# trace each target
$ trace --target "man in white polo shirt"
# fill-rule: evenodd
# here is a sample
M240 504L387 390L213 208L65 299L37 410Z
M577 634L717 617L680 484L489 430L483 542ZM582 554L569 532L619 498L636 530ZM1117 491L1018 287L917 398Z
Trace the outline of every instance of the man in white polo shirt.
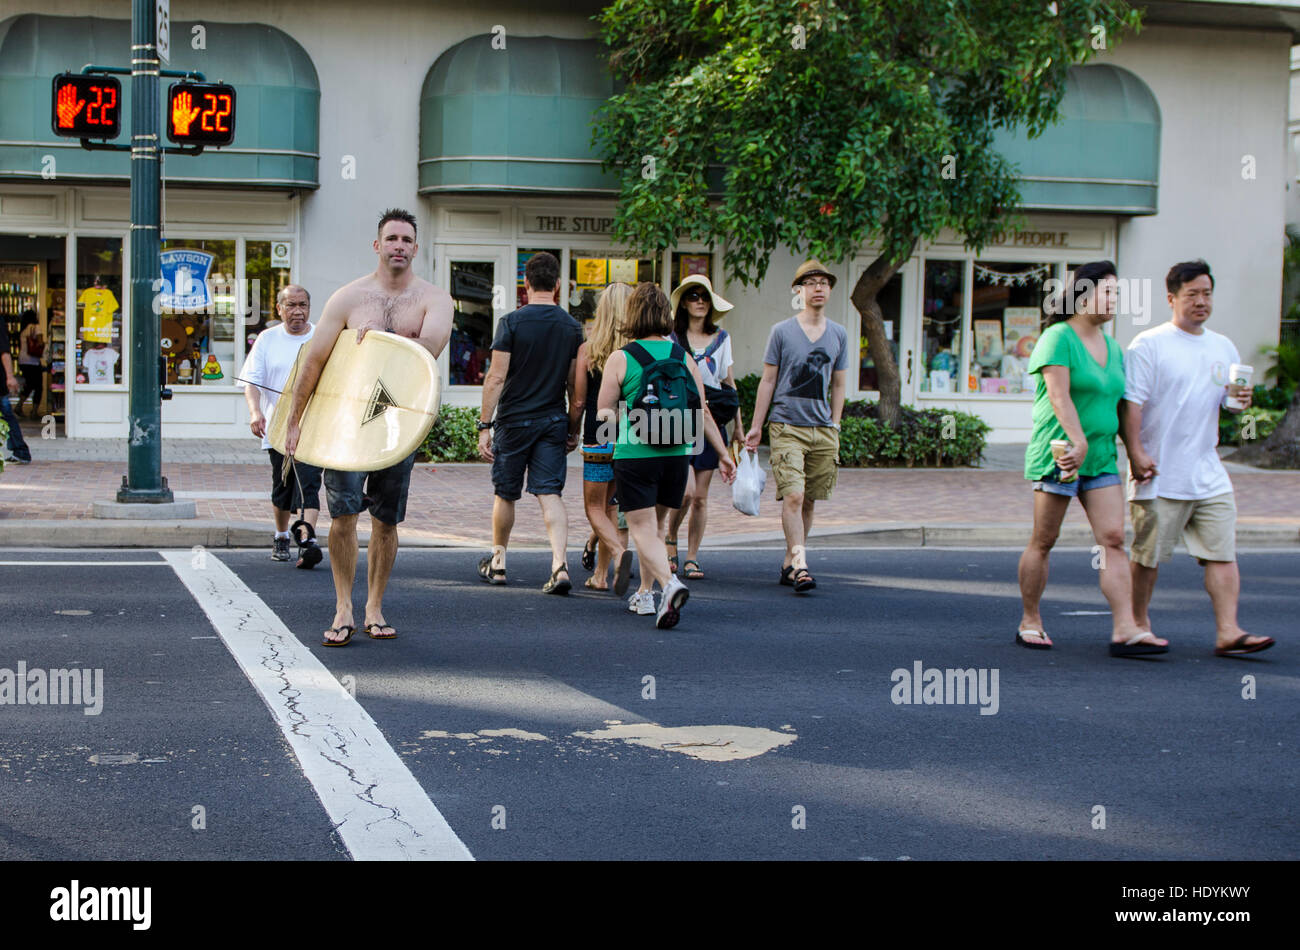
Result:
M1168 560L1179 538L1205 568L1205 586L1211 598L1216 622L1216 655L1231 656L1257 652L1275 644L1273 638L1248 635L1237 623L1240 578L1235 556L1236 511L1232 484L1217 454L1219 409L1230 394L1247 409L1251 403L1251 389L1228 385L1228 366L1241 360L1235 345L1225 336L1204 328L1212 312L1214 280L1206 263L1200 260L1175 264L1165 278L1172 320L1138 335L1131 344L1125 358L1126 390L1120 413L1130 461L1128 495L1135 536L1131 553L1134 619L1140 629L1151 631L1148 609L1160 562Z
M290 560L289 543L292 534L298 545L297 568L310 569L322 561L323 555L317 542L315 530L319 515L319 492L323 474L320 468L299 462L288 465L286 458L271 446L267 433L276 405L302 346L312 339L314 327L310 322L310 296L304 288L290 283L277 292L276 307L281 323L265 330L258 335L244 363L242 374L252 433L260 437L271 462L274 529L271 558L280 561ZM300 510L302 517L290 527L290 514Z

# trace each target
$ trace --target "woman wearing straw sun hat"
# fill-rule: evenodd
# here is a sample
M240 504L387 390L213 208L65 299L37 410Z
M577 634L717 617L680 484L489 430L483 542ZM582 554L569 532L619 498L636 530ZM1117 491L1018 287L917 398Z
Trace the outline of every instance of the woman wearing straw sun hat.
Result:
M737 437L745 431L734 380L732 346L728 333L716 325L734 306L718 295L705 275L691 275L680 283L669 299L674 318L674 332L671 338L693 356L702 378L710 411L726 441L727 425L734 422L733 434ZM681 569L687 579L701 579L705 576L697 560L706 525L708 496L712 477L719 465L718 453L701 437L702 449L692 457L686 493L681 508L668 513L665 537L671 570L678 570L677 534L689 511L688 556Z

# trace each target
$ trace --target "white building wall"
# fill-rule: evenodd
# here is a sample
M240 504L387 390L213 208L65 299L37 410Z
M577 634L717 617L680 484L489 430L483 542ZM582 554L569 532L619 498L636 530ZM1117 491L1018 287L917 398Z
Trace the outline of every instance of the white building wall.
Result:
M467 5L446 0L390 5L359 3L353 0L187 2L172 0L171 20L263 23L285 31L307 51L317 70L321 92L319 189L303 196L298 279L321 305L335 289L375 267L371 243L380 211L394 205L415 212L420 223L418 273L432 276L434 234L418 196L419 100L424 78L439 54L462 40L505 26L507 46L510 34L583 38L596 35L591 17L602 4L588 0L556 5L503 2ZM17 3L7 0L0 4L0 19L23 11L52 15L130 18L130 4L97 0L45 0ZM344 178L344 159L354 159L355 178ZM172 44L189 41L178 34Z
M1257 362L1261 346L1276 344L1280 311L1282 252L1290 162L1287 132L1290 36L1280 32L1152 27L1122 43L1104 60L1132 71L1148 84L1160 105L1162 121L1158 215L1120 219L1117 264L1122 276L1151 279L1155 301L1150 326L1169 318L1163 280L1171 263L1204 257L1216 278L1216 307L1211 326L1233 339L1245 361ZM1116 327L1119 342L1126 344L1145 327L1131 319ZM1254 178L1242 177L1247 155L1254 158Z

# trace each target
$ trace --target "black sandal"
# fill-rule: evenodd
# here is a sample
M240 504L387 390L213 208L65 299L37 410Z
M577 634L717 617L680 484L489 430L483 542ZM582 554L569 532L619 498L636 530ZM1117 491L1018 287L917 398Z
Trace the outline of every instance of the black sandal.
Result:
M543 586L542 591L547 594L566 595L571 589L572 585L570 580L567 576L563 579L558 579L558 575L563 572L567 575L567 566L561 565L553 571L547 583Z
M791 578L794 570L792 566L786 566L781 569L781 573L779 579L779 583L784 586L793 586L794 582Z
M597 554L598 539L588 539L583 549L581 559L581 563L584 570L590 571L594 570Z
M495 585L502 585L506 583L506 573L504 568L496 569L492 568L492 556L490 555L481 559L478 563L478 574L484 581Z
M806 568L798 568L793 571L791 575L791 583L796 593L804 593L816 587L816 581Z

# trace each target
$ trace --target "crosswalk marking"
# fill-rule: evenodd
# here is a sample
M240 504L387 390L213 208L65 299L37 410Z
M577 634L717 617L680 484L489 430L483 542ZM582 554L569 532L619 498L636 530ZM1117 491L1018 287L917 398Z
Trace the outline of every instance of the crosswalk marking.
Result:
M265 603L210 551L201 568L193 566L191 551L160 551L202 608L219 636L267 705L350 853L356 860L470 860L474 859L367 713Z

